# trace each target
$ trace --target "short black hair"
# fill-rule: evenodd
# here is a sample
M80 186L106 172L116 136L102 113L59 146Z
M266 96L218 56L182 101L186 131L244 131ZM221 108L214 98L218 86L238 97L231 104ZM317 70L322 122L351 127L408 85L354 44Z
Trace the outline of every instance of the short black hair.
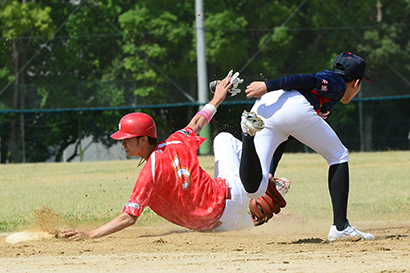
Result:
M147 135L148 141L150 145L152 145L156 146L157 144L157 138L148 137Z

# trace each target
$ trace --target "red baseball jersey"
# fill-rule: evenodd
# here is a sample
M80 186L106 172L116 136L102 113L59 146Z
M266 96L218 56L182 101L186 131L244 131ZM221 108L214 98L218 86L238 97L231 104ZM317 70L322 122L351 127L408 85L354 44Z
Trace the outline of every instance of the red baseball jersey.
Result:
M194 230L202 231L209 230L213 228L224 211L226 199L228 195L228 187L225 179L218 178L214 179L200 167L197 152L199 146L203 143L205 139L197 136L193 130L187 127L172 134L166 141L159 143L141 171L136 183L131 197L124 207L123 212L136 216L140 216L144 208L148 206L156 213L162 217L175 224Z

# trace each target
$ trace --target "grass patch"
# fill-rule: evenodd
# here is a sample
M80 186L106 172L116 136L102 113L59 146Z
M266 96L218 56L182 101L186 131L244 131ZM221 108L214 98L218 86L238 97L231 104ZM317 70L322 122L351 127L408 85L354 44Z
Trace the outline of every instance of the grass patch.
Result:
M409 170L410 162L410 152L406 151L388 152L349 153L350 188L349 198L348 217L350 221L395 220L409 220L410 204ZM278 168L277 177L285 176L292 182L291 189L286 198L288 205L283 211L295 213L308 219L310 218L320 220L332 221L331 199L328 190L328 184L327 180L328 166L322 157L314 153L309 154L285 154Z
M0 210L0 232L11 232L27 228L35 222L35 211L45 207L51 208L55 212L69 225L80 225L84 224L98 226L107 222L117 216L131 195L135 182L141 168L137 168L137 160L125 160L127 161L67 163L10 164L0 166L0 199L2 203ZM350 192L348 216L350 221L387 220L409 220L410 205L410 188L408 184L409 177L410 151L396 152L350 153ZM330 198L327 185L328 166L324 159L314 153L298 153L296 154L285 154L278 168L277 177L287 177L292 183L290 191L286 196L288 204L282 213L293 213L308 219L331 221L332 217ZM147 208L138 220L136 225L152 225L161 224L164 220ZM212 156L199 157L203 168L213 176L214 161Z

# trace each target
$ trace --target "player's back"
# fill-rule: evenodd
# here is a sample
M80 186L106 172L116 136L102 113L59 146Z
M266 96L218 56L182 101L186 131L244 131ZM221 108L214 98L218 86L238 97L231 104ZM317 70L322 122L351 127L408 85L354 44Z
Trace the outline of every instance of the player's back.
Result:
M200 167L198 158L196 153L199 147L204 140L191 131L178 131L173 134L165 141L159 144L155 151L150 163L155 164L153 182L155 189L155 193L148 204L156 213L170 221L188 228L198 230L206 230L212 228L224 210L227 187L224 180L218 179L214 179Z

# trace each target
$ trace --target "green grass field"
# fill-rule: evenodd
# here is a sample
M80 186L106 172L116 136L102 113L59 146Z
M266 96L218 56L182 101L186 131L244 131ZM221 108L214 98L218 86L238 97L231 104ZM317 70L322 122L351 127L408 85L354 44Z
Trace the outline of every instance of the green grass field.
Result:
M35 223L35 211L46 207L54 211L67 225L100 225L116 217L131 194L140 169L136 168L138 160L128 160L111 162L14 164L0 165L0 198L1 202L0 213L0 232L10 232L28 228ZM352 153L349 156L350 176L350 192L348 216L350 221L410 220L410 151L398 152ZM284 154L278 169L277 177L285 177L292 181L290 192L285 196L289 205L281 213L291 213L303 218L329 222L332 218L330 199L327 186L327 164L322 157L314 153L306 154ZM139 219L138 225L158 224L164 221L148 209ZM200 157L203 168L213 176L213 156Z

